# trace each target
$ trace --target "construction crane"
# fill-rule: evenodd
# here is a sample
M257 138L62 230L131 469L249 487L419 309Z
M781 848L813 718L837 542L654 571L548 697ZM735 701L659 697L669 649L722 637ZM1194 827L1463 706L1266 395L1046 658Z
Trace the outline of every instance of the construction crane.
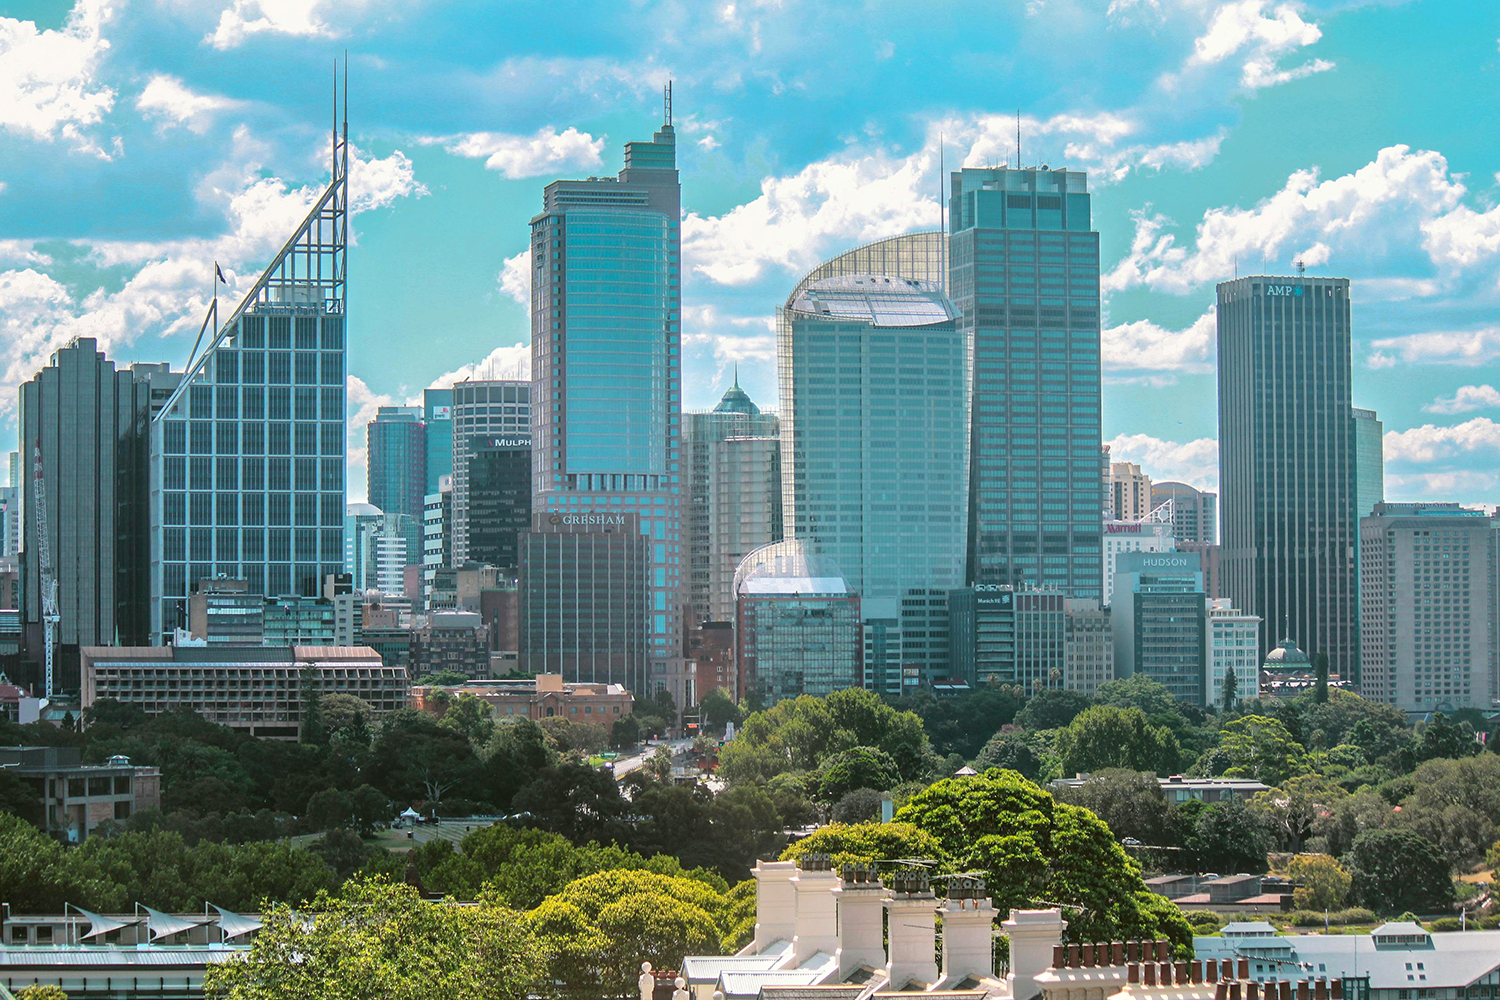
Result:
M34 472L33 476L34 526L40 581L41 612L44 631L45 662L44 683L45 695L50 701L54 692L54 651L57 626L60 620L58 605L58 585L51 562L45 488L40 438L34 446Z

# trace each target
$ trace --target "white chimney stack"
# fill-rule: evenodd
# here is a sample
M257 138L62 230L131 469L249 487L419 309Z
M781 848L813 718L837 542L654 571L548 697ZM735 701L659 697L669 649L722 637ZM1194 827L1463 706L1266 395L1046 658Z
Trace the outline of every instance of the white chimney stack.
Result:
M1035 978L1051 966L1054 946L1061 944L1063 933L1067 926L1058 909L1041 910L1013 910L1002 926L1009 937L1011 966L1012 997L1016 1000L1031 1000L1041 992Z
M894 872L888 883L893 894L883 903L888 915L888 956L885 970L891 992L902 990L912 979L929 987L937 982L938 972L935 960L936 933L935 928L936 906L926 870L919 869Z
M797 873L796 863L791 861L762 861L752 869L756 884L757 909L753 952L759 954L778 941L790 941L794 935L795 923L795 896L790 881Z
M845 864L842 871L841 885L832 892L837 904L839 978L843 979L863 965L877 970L885 965L883 903L888 894L873 866Z
M989 977L994 975L993 946L993 924L995 910L989 899L983 879L962 878L950 880L948 898L940 912L943 918L942 943L944 980L949 986L970 976Z
M809 853L800 858L799 870L790 882L794 892L794 923L792 967L799 966L819 952L833 955L839 947L835 891L840 885L840 878L831 870L831 860L828 855Z

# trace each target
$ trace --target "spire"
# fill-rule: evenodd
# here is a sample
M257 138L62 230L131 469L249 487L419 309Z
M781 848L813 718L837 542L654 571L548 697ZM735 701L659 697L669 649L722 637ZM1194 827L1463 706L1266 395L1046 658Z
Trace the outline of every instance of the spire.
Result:
M738 366L736 361L734 368L733 388L737 390L740 388L738 381L738 371L737 373Z

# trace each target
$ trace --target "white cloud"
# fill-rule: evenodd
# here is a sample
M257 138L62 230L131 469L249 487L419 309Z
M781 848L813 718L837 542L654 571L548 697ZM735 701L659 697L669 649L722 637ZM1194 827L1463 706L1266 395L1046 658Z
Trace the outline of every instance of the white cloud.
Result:
M8 239L0 239L0 263L23 263L44 266L52 264L52 258L47 254L37 250L34 243L28 240ZM3 185L0 185L0 191L3 191Z
M1218 441L1212 438L1202 438L1183 443L1160 439L1146 434L1128 434L1118 436L1108 441L1111 462L1135 462L1156 481L1180 481L1204 490L1215 491L1218 487Z
M531 279L529 263L531 254L529 248L513 256L505 259L503 267L497 278L497 282L502 292L527 309L529 316L531 301Z
M1279 58L1285 54L1313 44L1321 38L1321 32L1317 25L1303 20L1296 8L1290 2L1272 8L1263 0L1239 0L1218 7L1204 34L1196 39L1193 53L1187 61L1185 72L1225 62L1235 55L1242 58L1241 84L1252 90L1333 69L1333 63L1319 59L1288 70L1280 70L1277 65Z
M398 401L391 394L376 393L359 377L350 375L347 379L346 388L347 431L346 442L346 477L347 499L349 503L365 502L368 495L368 446L367 425L375 419L379 407L396 405Z
M1372 162L1347 175L1320 182L1316 168L1295 172L1279 192L1252 208L1221 207L1208 210L1197 227L1193 247L1179 246L1166 216L1144 209L1134 213L1136 231L1130 252L1102 281L1106 291L1142 284L1157 290L1183 293L1232 276L1238 263L1242 270L1275 261L1286 267L1295 257L1326 260L1336 254L1342 262L1370 260L1372 268L1388 255L1424 243L1432 254L1433 238L1423 236L1432 224L1458 210L1465 187L1448 174L1447 162L1440 153L1398 145L1382 149Z
M1494 496L1500 488L1500 474L1481 470L1449 470L1434 472L1394 473L1387 471L1384 477L1386 499L1396 502L1412 502L1456 499L1467 506L1479 506L1493 511L1493 504L1471 503L1461 499L1465 494L1476 497Z
M78 0L60 30L39 30L35 22L0 16L0 128L43 141L62 136L82 151L108 156L101 147L83 134L82 127L99 123L114 105L115 91L98 80L99 62L109 46L101 31L115 11L110 0Z
M1459 387L1451 397L1438 397L1422 408L1428 412L1447 415L1487 408L1500 408L1500 391L1491 385L1466 385Z
M456 136L423 138L422 144L441 144L448 152L469 158L485 160L485 167L509 179L518 179L546 175L565 168L587 168L600 166L604 140L570 127L561 132L549 125L528 136L489 132L477 132Z
M703 149L710 152L722 145L711 133L698 140L696 144Z
M684 306L683 311L683 339L684 347L704 349L710 352L720 373L730 364L742 362L774 362L776 355L774 319L768 316L727 316L713 304Z
M243 106L243 102L221 96L194 93L181 80L166 74L157 74L151 78L136 101L136 108L147 115L161 119L163 130L175 126L184 126L196 134L205 134L219 112Z
M237 47L254 35L268 34L307 38L334 38L338 33L324 18L325 12L336 9L342 17L365 5L363 0L344 0L339 5L330 0L236 0L221 13L216 29L204 39L216 49L223 50Z
M1476 417L1455 426L1446 427L1429 424L1403 431L1389 431L1384 436L1384 457L1387 462L1408 462L1426 464L1467 459L1480 454L1491 453L1500 459L1500 425L1486 417Z
M531 349L529 343L517 343L510 346L497 347L481 360L442 374L433 380L427 388L447 388L457 382L472 379L514 379L529 380L531 376Z
M1213 362L1216 332L1216 309L1211 308L1185 329L1177 331L1166 330L1148 320L1135 321L1111 327L1103 331L1101 345L1103 364L1108 369L1138 369L1179 371L1189 373L1209 373L1214 371Z
M1500 327L1487 327L1469 331L1429 332L1374 340L1371 345L1376 353L1368 360L1371 368L1380 368L1393 366L1397 359L1405 363L1426 364L1450 364L1470 367L1490 364L1500 358Z
M361 150L351 144L349 178L351 211L355 214L384 207L399 199L410 196L421 197L429 193L425 186L416 180L412 161L401 150L394 150L388 157L370 158L363 155Z

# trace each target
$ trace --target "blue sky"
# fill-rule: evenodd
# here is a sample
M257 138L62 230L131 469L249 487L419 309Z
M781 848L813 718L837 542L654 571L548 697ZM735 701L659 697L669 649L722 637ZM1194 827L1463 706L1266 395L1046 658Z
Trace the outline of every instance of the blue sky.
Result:
M247 287L325 182L332 63L349 51L357 245L351 253L351 499L363 494L363 423L381 402L407 402L428 385L473 371L512 374L527 363L522 252L547 179L617 171L624 141L647 137L660 121L662 82L674 79L684 206L686 406L712 406L738 366L742 383L763 406L776 405L771 313L803 271L829 255L874 238L937 225L938 135L949 167L1012 158L1016 109L1022 114L1024 160L1088 169L1105 263L1105 435L1116 456L1140 462L1154 477L1216 483L1213 284L1235 273L1285 272L1299 256L1312 272L1354 279L1354 400L1385 419L1388 499L1500 500L1500 144L1496 144L1500 5L1456 0L1398 3L1153 0L813 3L794 0L513 4L368 0L0 0L0 379L15 386L73 336L97 336L117 361L185 360L217 257L237 288ZM0 438L14 438L15 392L0 393Z

